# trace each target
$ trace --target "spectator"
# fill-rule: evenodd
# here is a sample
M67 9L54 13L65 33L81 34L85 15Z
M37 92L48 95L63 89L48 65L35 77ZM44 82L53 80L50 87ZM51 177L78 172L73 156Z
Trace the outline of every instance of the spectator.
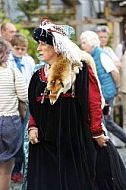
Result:
M19 45L19 49L18 49L14 51L14 47L13 50L10 54L8 64L8 66L13 68L17 68L21 71L28 86L30 79L32 75L35 64L35 63L32 57L27 54L28 42L27 38L25 36L21 35L21 36L18 43L18 37L15 43ZM14 35L16 35L16 28L13 23L3 23L1 26L1 36L3 37L11 43L11 41ZM19 154L18 158L17 156L15 167L13 173L16 175L12 176L12 180L13 180L16 182L22 182L22 175L20 171L22 167L23 157L22 151L20 151ZM20 43L24 42L23 43L23 44ZM25 45L24 46L24 47L21 46ZM15 55L15 60L14 58ZM20 34L19 35L20 37Z
M86 51L91 54L95 62L98 76L100 83L103 96L106 104L110 104L111 108L111 114L105 116L106 127L108 131L109 131L112 133L125 143L126 143L126 134L122 129L122 128L115 123L113 119L113 101L116 95L117 96L118 95L119 85L119 72L110 56L101 48L98 46L100 46L100 42L98 36L95 32L91 31L86 31L82 33L80 37L82 49Z
M13 69L7 68L7 61L9 56L10 50L10 44L2 37L0 37L0 190L5 190L9 189L10 185L11 173L13 169L14 165L14 159L16 155L20 149L22 145L23 139L23 129L21 121L21 118L19 117L18 104L18 98L23 101L28 101L27 87L25 82L21 74L18 69Z
M115 52L120 61L122 61L122 57L124 53L125 49L124 40L120 42L117 46L115 50ZM126 37L126 22L124 25L124 33Z
M96 32L98 35L100 42L100 47L105 50L107 51L107 52L114 62L117 68L120 70L121 66L121 63L119 59L116 55L112 48L108 46L107 45L109 39L110 33L109 28L105 25L99 25L98 27L97 25Z
M32 76L35 65L35 63L32 57L27 54L28 42L27 38L23 35L19 33L16 33L12 38L10 42L11 42L12 48L12 52L10 54L8 62L8 67L13 68L18 68L22 74L28 87L31 77ZM23 159L24 157L22 147L18 154L16 158L16 160L14 170L13 170L11 179L16 182L22 182L23 178L23 176L21 172L23 163Z
M28 87L35 65L35 62L33 58L29 55L27 53L28 46L28 42L27 37L26 37L23 35L19 33L18 33L14 35L11 41L12 48L12 52L10 54L8 64L9 67L16 68L14 67L18 68L23 75L25 80L27 84Z
M14 24L10 23L3 23L1 26L1 36L3 37L10 42L12 38L16 33L16 26L15 28Z
M120 71L120 87L121 97L123 112L123 128L126 133L126 51L125 49L124 54L122 57L122 67ZM126 50L126 40L124 43L125 48Z

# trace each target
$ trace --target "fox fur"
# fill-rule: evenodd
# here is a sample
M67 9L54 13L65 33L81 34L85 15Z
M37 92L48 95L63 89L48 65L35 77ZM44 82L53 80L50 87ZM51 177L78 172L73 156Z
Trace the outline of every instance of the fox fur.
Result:
M76 73L77 75L82 68L82 65L78 63L75 63L71 64L71 62L62 55L61 54L57 57L59 58L52 64L50 69L49 70L47 82L47 90L50 91L49 99L50 97L50 103L53 105L56 101L62 92L63 93L65 94L71 87L74 88L74 83L76 79ZM82 61L84 61L89 65L90 65L97 79L99 87L101 93L102 101L102 107L104 107L105 102L103 97L102 94L99 81L97 75L95 64L93 59L90 54L84 51L82 51Z
M47 90L50 91L50 96L49 94L50 102L53 105L56 101L61 93L63 93L65 94L72 86L76 78L76 74L79 73L79 69L81 69L81 65L79 63L75 63L72 65L71 66L71 62L63 56L61 55L59 55L57 60L54 62L49 70L47 82Z

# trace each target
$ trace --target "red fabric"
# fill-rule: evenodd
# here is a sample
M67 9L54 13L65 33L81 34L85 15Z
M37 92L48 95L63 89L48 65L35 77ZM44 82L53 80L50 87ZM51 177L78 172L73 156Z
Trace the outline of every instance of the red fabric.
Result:
M31 114L29 119L28 126L28 130L31 130L29 129L34 127L37 128L36 122L35 121L33 117L32 116Z
M89 115L90 129L93 137L96 137L103 134L102 126L101 124L102 120L102 116L101 101L101 95L100 91L98 87L98 83L96 78L90 66L89 67Z
M101 95L100 91L98 87L98 83L96 78L90 66L88 67L89 71L89 117L90 129L93 137L95 137L99 136L103 134L102 125L101 126L102 117L101 100ZM36 124L31 114L30 117L28 127L28 131L31 128L35 127L37 128ZM44 74L44 69L41 69L41 70L40 74L42 79L45 81L47 79ZM36 101L40 101L42 97L38 97Z
M40 69L40 78L44 81L46 82L47 80L47 76L46 76L44 71L44 67Z
M62 97L61 98L63 97L68 98L70 97L73 98L77 98L77 97L69 93L65 93L67 94L62 94L58 97ZM38 102L42 100L43 95L38 97L36 99L37 103ZM44 98L49 98L49 95L44 95Z

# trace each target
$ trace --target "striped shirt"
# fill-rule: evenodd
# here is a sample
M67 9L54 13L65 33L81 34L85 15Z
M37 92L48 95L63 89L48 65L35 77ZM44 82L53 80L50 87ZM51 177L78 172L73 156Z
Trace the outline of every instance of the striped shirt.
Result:
M4 115L5 116L19 115L18 108L18 98L23 101L26 102L28 101L28 93L27 86L22 75L18 69L16 68L13 69L13 72L10 68L0 67L0 116Z

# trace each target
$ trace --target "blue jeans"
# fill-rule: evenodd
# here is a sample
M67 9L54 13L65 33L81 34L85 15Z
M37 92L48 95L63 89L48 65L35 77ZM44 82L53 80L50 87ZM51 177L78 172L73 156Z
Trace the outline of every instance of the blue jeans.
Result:
M111 132L112 133L122 141L125 143L126 143L126 134L121 127L114 122L113 115L113 104L114 98L113 98L109 100L105 100L106 104L110 104L111 108L111 114L109 115L104 116L106 126L107 130Z

